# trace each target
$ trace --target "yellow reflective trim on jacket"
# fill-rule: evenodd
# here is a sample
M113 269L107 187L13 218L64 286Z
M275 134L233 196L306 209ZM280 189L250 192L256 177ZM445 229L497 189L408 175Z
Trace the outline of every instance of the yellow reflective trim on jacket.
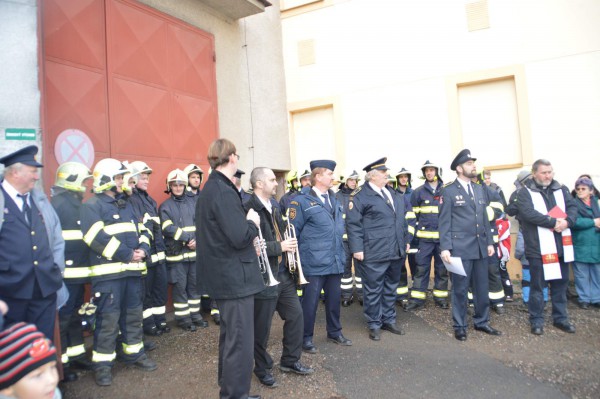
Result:
M157 253L159 261L160 260L164 260L166 259L166 255L164 251L161 251Z
M129 345L124 343L122 344L123 350L125 354L135 354L140 352L143 348L143 342L141 342L137 344Z
M61 356L61 362L64 366L65 365L69 362L69 358L67 354L65 353L64 352Z
M490 201L489 206L493 208L498 209L503 212L504 212L504 206L499 202L491 202Z
M146 232L150 235L151 239L154 239L154 235L152 231L148 229L147 229L145 225L141 223L138 223L138 230L140 233L145 232Z
M416 215L414 211L408 211L410 212L406 212L405 218L408 219L412 219L416 218Z
M165 260L166 258L165 252L163 251L151 255L151 262L154 263L155 263L161 260Z
M79 240L83 239L83 233L79 230L62 230L62 236L65 241L70 240Z
M495 234L494 233L493 238L494 243L498 243L499 242L499 238L497 234Z
M118 249L121 243L116 237L112 237L104 249L102 253L103 256L109 259L113 257L115 253Z
M182 227L181 229L186 232L195 232L196 230L196 226L184 226L186 227Z
M102 221L98 221L92 225L88 231L84 236L84 240L88 246L91 245L92 242L100 231L104 228L104 224Z
M163 230L167 227L173 224L174 223L170 220L167 220L163 222L162 227Z
M146 266L145 262L129 263L116 262L116 263L103 264L90 267L92 277L97 276L101 276L120 273L126 271L139 271L143 272L146 271Z
M411 298L415 298L425 300L426 298L426 293L424 292L418 291L414 289L413 289L410 294Z
M421 206L420 209L420 213L425 214L435 214L439 213L439 209L437 205L433 205L435 206Z
M414 227L409 225L408 228L408 232L413 235L415 234L415 229Z
M63 274L63 278L66 279L85 278L91 276L91 271L89 267L66 267Z
M177 255L175 256L166 256L166 261L169 262L178 262L183 260L183 255Z
M113 352L109 354L104 354L93 351L92 360L92 362L111 362L115 360L116 358L116 352Z
M68 347L66 351L66 355L69 357L76 357L81 355L85 353L85 348L84 344L79 344L81 345L71 346L73 347Z
M433 296L437 298L447 298L448 296L448 291L439 290L435 290L434 288L433 292Z
M435 239L439 239L439 232L435 231L431 231L419 230L415 233L418 238Z
M415 214L420 213L420 207L413 207L412 209Z
M149 219L153 221L155 224L160 225L160 218L157 216L152 216L154 217L149 217Z
M181 236L183 232L184 231L180 228L177 228L176 233L175 233L173 238L176 240L178 240Z
M144 243L150 246L150 239L146 236L143 235L139 237L139 243Z
M120 233L133 232L137 233L136 226L134 223L128 222L120 222L122 223L117 223L105 226L104 227L104 231L109 235L113 236Z

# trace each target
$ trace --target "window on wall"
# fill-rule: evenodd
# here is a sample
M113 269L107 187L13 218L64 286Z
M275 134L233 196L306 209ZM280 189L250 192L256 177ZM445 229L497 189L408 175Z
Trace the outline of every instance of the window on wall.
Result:
M294 137L295 153L295 167L299 170L309 169L309 162L314 159L336 159L335 131L335 127L333 111L333 106L326 106L321 108L292 112L292 126Z
M523 159L521 147L521 135L519 123L514 77L492 81L458 86L458 101L463 144L485 161L485 165L494 166L523 164Z

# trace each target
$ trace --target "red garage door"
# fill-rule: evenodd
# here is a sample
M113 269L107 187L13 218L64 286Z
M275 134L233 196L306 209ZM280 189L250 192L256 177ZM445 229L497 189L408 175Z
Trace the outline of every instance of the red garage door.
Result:
M169 170L195 162L208 171L206 159L208 144L218 136L215 69L214 64L214 37L209 34L132 0L45 0L40 3L42 15L44 158L45 162L44 175L47 187L52 184L58 162L54 154L56 140L60 133L69 129L81 130L90 138L94 146L96 161L104 157L112 157L122 160L144 160L154 169L151 193L160 203L163 199L164 181ZM68 147L67 155L78 155L76 146Z

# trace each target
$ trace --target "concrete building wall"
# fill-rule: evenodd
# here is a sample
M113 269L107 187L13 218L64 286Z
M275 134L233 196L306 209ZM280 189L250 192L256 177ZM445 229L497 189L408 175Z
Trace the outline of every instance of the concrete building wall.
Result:
M344 149L337 160L342 169L359 168L385 154L394 170L403 166L417 171L427 158L445 166L444 180L454 179L454 173L446 169L459 148L470 144L460 142L460 124L458 132L449 98L448 81L502 68L519 70L519 117L526 118L520 130L524 140L523 165L494 170L492 180L498 182L508 195L513 189L512 183L517 172L538 158L548 158L555 166L557 179L571 187L579 173L591 173L600 182L596 152L600 139L600 2L593 0L501 0L475 1L457 0L326 0L283 12L284 53L287 82L288 108L294 111L330 102L334 99L339 121L338 146ZM468 29L467 5L486 3L489 28L472 31ZM480 167L485 166L485 151L518 151L522 149L502 148L502 142L490 142L488 148L477 152ZM312 43L314 62L307 61L306 42ZM307 158L292 149L292 158Z
M37 28L38 11L36 0L0 0L0 137L0 154L6 154L26 145L35 144L41 145L42 135L40 131L40 94L38 82L38 51ZM6 140L6 129L34 129L36 133L36 139L32 141L28 140ZM0 165L0 173L4 166Z

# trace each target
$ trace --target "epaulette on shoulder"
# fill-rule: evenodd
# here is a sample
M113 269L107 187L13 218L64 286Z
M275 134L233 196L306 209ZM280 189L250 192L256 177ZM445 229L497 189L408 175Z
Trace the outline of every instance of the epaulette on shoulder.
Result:
M362 189L363 186L360 186L358 187L353 191L352 192L350 195L352 197L359 193Z
M297 201L293 200L289 203L292 205L294 205L298 206L299 204Z
M444 184L443 188L444 186L444 188L449 186L455 182L455 180L453 180L445 184Z

